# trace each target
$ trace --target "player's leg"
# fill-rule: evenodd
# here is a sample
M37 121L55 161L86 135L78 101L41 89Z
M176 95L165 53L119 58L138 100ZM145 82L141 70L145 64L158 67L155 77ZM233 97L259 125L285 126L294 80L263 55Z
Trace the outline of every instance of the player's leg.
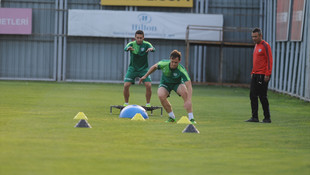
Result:
M189 120L193 123L191 124L196 124L196 122L194 118L192 107L192 103L191 100L188 100L188 92L186 87L185 84L179 84L178 88L177 86L177 91L176 91L183 99L184 103L184 107L186 110L187 111Z
M124 85L123 93L125 102L125 104L128 104L129 100L129 98L130 94L129 89L131 85L131 82L125 82Z
M259 122L258 115L258 102L257 91L256 93L257 89L257 78L255 74L253 74L251 79L250 90L250 97L251 105L252 117L249 119L245 121L247 122Z
M187 111L188 113L192 113L192 104L191 100L186 99L188 98L188 92L186 86L184 84L180 84L177 89L177 93L183 98L184 103L184 107Z
M172 113L172 107L170 103L167 98L169 95L169 94L168 90L163 87L159 87L157 92L158 94L159 99L166 112L169 114L171 111Z
M259 92L259 98L261 102L264 113L264 116L263 123L271 123L270 115L269 104L267 95L268 87L268 82L262 81L263 82L260 87Z
M135 70L133 68L129 67L125 76L124 81L124 86L123 93L125 102L124 106L128 105L129 101L129 98L130 94L129 89L131 85L132 83L133 85L136 75L137 77Z
M143 82L146 88L146 105L147 107L151 107L150 102L152 93L151 84L151 78L149 75ZM139 72L139 77L141 77L145 75L148 71L148 69L145 69Z
M146 103L149 104L150 104L151 97L152 93L151 82L144 82L144 84L146 88Z
M159 87L158 92L158 96L162 105L167 113L168 113L169 117L167 121L165 122L170 123L172 123L176 121L175 118L175 116L172 110L172 107L170 103L167 98L169 97L169 95L170 91L163 87Z

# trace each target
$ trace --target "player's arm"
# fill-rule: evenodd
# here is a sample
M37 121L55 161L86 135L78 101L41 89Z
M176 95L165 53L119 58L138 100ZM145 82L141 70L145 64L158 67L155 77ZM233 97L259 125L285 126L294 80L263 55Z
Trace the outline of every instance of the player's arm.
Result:
M130 49L130 51L134 50L132 46L134 44L131 42L129 43L128 43L124 49L124 51L129 51Z
M142 77L139 79L139 84L141 84L143 80L144 80L151 74L157 70L158 66L157 62L155 65L154 63L153 67L152 65L146 74Z
M267 45L266 49L267 53L265 54L269 54L267 56L267 66L266 71L267 69L265 76L264 81L267 82L271 79L270 78L272 71L273 62L272 53L270 45Z
M151 47L153 48L149 48L145 51L148 52L154 52L155 50L155 48Z
M155 52L155 48L153 47L151 43L148 42L148 50L147 48L146 52Z

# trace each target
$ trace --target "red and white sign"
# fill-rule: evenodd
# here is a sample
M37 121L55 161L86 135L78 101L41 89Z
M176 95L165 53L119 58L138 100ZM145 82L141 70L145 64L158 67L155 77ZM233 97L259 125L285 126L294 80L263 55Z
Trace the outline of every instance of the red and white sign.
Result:
M290 0L278 0L277 3L277 11L276 28L276 41L287 41L288 39L289 20L290 18Z
M305 0L294 0L293 7L292 25L291 32L291 36L290 40L293 41L301 41L302 39L303 27L305 8Z
M0 8L0 34L31 34L32 32L32 9L20 8Z

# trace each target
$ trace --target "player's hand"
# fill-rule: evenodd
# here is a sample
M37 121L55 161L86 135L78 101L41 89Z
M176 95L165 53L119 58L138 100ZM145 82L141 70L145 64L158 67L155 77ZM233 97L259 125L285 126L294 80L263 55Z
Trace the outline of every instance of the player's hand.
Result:
M127 51L134 51L134 48L130 46L131 47L128 47Z
M147 52L151 52L155 49L152 48L149 48L145 51Z
M147 78L144 76L139 79L139 83L140 85L143 81L144 80Z
M265 76L264 79L265 82L268 82L270 80L270 76Z

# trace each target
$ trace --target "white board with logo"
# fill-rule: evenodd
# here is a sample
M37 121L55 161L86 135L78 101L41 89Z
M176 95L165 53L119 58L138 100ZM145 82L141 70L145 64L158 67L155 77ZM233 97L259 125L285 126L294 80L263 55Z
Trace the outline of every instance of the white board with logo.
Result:
M186 29L188 25L199 25L216 27L220 28L223 27L223 15L217 14L210 14L174 13L152 12L132 12L122 11L100 10L69 10L68 21L68 35L73 36L84 36L105 37L128 38L133 38L136 31L139 30L143 30L145 34L145 38L170 39L179 40L185 40L186 34ZM189 39L193 40L214 41L222 41L222 32L218 30L194 30L190 32Z

